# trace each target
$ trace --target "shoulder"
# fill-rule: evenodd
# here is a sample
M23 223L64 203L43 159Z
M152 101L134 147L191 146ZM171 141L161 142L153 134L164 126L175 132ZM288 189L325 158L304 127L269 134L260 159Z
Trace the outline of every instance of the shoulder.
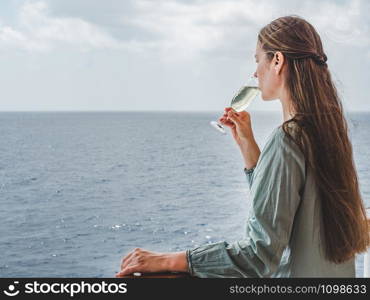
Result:
M256 166L255 173L255 177L270 178L274 174L279 174L279 179L285 173L298 178L305 178L306 163L304 155L297 145L281 126L279 126L272 131L261 153Z
M284 130L283 129L281 124L280 126L276 127L270 134L267 139L264 147L263 152L271 150L271 148L280 147L284 145L284 143L287 143L288 141L288 137Z
M304 156L301 150L294 139L297 138L298 130L297 125L291 124L287 124L284 131L283 125L279 126L273 130L268 139L262 152L268 156L272 155L274 156L279 155L282 157L289 157L293 156L297 160L304 161Z
M279 126L275 128L271 135L271 140L278 144L282 146L291 146L297 149L298 147L295 141L299 138L299 126L293 122L290 122Z

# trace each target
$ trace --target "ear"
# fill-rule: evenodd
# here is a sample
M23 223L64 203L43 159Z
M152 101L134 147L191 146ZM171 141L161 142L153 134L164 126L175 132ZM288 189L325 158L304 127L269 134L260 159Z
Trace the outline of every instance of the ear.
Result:
M276 75L279 75L281 73L284 62L284 56L280 51L276 51L278 52L275 52L273 60L272 59L274 71Z

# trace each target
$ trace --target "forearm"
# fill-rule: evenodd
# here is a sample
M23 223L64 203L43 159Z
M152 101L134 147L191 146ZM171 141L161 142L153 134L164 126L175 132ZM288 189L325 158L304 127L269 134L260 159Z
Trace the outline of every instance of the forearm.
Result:
M239 144L240 151L241 151L245 166L245 168L249 169L256 166L258 160L260 155L260 150L254 138L253 138L246 141L244 141Z

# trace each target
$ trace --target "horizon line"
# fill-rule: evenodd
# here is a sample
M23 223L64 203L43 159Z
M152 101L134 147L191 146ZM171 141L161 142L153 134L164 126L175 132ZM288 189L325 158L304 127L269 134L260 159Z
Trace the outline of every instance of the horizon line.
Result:
M118 112L116 113L125 112L154 112L152 113L159 112L172 112L197 113L212 112L220 113L220 111L218 110L0 110L0 113L30 113L34 112L39 113L59 113L72 112L70 113L77 112L87 112L85 113L94 112L98 113L101 112ZM280 110L258 110L253 109L248 112L265 112L278 113L282 113L282 111ZM355 112L353 113L360 112L370 112L370 110L347 110L343 113L350 112Z

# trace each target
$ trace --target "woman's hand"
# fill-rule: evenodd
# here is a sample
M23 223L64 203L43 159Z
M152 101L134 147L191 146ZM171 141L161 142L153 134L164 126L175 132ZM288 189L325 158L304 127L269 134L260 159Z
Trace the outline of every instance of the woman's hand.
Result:
M233 136L236 142L239 146L248 141L254 139L251 124L250 114L248 112L244 111L238 113L234 111L231 107L227 107L224 114L219 120L220 123L230 128Z
M116 277L121 277L135 272L152 273L169 271L188 272L188 265L186 257L186 252L164 253L160 253L148 251L139 248L135 248L135 249L124 257L121 262L121 268L120 272L116 274Z
M237 113L230 107L225 108L225 112L223 116L219 119L220 123L230 128L233 136L241 151L245 164L245 168L249 169L253 167L257 164L260 154L260 150L254 138L253 132L251 126L251 121L250 116L248 112L244 111Z

